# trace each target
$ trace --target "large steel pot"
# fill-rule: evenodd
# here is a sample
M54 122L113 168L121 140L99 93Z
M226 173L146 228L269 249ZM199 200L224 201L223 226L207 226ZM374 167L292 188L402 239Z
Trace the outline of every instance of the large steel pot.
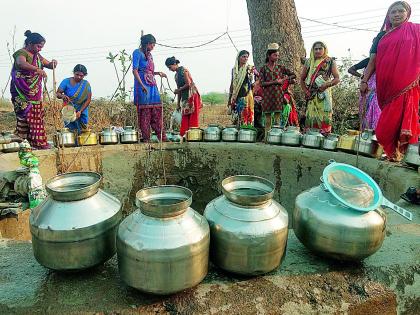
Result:
M9 142L11 143L6 143L2 144L2 151L5 153L18 152L20 147L18 142Z
M30 226L34 256L39 263L48 268L58 270L76 270L88 268L104 262L113 256L116 250L115 240L118 225L121 219L121 203L113 196L98 188L103 180L100 174L91 172L75 172L57 176L48 181L46 188L49 196L36 208L32 210L30 217Z
M127 126L123 128L125 129L124 130L120 135L120 142L123 144L127 144L138 143L139 138L138 137L138 133L133 126Z
M357 151L362 155L363 155L371 157L375 157L379 146L377 141L373 138L374 134L373 135L373 130L368 129L363 132L360 136L355 137L355 140L354 149L357 153Z
M256 130L245 128L241 128L238 133L238 142L251 143L256 142L257 134Z
M192 192L184 187L174 186L157 186L140 190L136 196L136 203L140 209L127 217L120 225L117 237L117 246L119 273L123 281L129 285L142 291L157 294L171 294L194 286L201 282L208 272L208 263L210 236L210 231L207 221L190 207L192 200Z
M63 129L57 130L57 131L53 138L54 144L57 147L72 147L76 146L76 137L74 133L69 130L69 128L61 128Z
M361 260L375 253L381 246L385 236L386 216L380 208L374 211L362 212L346 207L339 203L328 191L324 191L321 186L317 186L305 191L297 196L293 216L293 226L295 234L302 243L309 249L320 255L340 260Z
M267 143L272 144L280 144L281 142L281 138L283 131L278 125L276 125L272 127L272 129L268 132L267 139Z
M96 133L93 132L89 129L88 129L84 131L77 137L79 146L86 146L97 145L98 141Z
M202 141L203 137L203 130L197 127L191 127L186 133L186 140L189 142L197 142Z
M288 232L288 215L286 211L280 204L273 200L274 186L270 181L259 177L242 175L226 178L222 183L223 195L213 200L207 205L204 214L209 223L211 232L211 247L210 251L212 261L221 268L231 272L247 275L256 275L265 273L275 269L280 265L285 254Z
M349 153L354 153L355 151L355 140L359 133L359 131L355 130L347 130L346 134L340 136L337 144L337 148L339 151L343 151Z
M299 146L300 144L302 135L301 134L298 127L294 126L290 126L285 129L285 130L282 135L281 139L281 143L282 145L293 146Z
M313 148L320 148L323 142L323 136L318 129L311 129L303 135L302 140L302 145L306 147Z
M204 130L203 140L209 142L216 142L221 140L221 130L218 124L209 124L209 126L205 129Z
M230 126L226 126L222 131L222 140L226 142L234 142L238 140L238 131L236 127L237 126L231 125Z
M415 144L410 144L407 149L406 153L404 157L404 162L412 166L420 166L420 158L419 143Z
M322 144L322 148L325 150L334 151L337 149L338 139L338 135L334 134L328 134L324 139Z
M102 132L100 134L99 140L100 144L105 145L119 144L118 143L118 136L117 132L110 127L105 127L107 128L103 128Z

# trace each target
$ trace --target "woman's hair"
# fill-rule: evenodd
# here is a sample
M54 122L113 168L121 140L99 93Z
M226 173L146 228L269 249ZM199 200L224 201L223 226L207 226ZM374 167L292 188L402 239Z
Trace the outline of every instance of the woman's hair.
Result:
M78 64L74 67L73 72L73 73L78 72L80 72L84 74L85 75L87 75L87 69L84 65L80 64Z
M320 45L325 49L327 49L326 45L322 42L321 41L317 41L313 43L312 48L313 50L315 46L319 44Z
M270 55L274 53L278 52L278 50L268 50L266 53L265 63L267 63L269 60Z
M148 34L141 36L140 40L140 44L142 49L145 50L146 46L151 43L156 43L156 41L155 37L151 34Z
M388 14L386 15L388 15L392 8L393 7L397 5L401 5L405 8L408 13L408 18L411 14L411 8L409 4L405 1L397 1L392 4L391 5L388 10Z
M237 60L238 65L239 65L239 61L240 57L244 56L242 55L248 55L249 57L250 53L246 50L241 50L238 55Z
M43 42L45 43L46 41L44 37L38 33L33 33L29 30L26 30L24 34L26 38L24 42L25 46L27 46L31 44L39 44Z

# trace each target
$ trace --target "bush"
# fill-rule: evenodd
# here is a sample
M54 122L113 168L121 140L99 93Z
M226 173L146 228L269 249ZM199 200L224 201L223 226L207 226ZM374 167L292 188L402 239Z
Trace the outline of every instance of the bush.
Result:
M209 92L209 93L202 95L202 101L203 103L212 105L219 104L226 104L228 100L228 94L224 93L214 92Z

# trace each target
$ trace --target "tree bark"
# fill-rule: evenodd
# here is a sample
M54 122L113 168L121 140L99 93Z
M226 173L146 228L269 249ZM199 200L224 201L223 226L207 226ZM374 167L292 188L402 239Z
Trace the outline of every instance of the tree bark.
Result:
M265 61L267 46L270 43L278 43L280 47L279 51L280 55L279 63L294 71L299 78L302 65L300 59L306 56L301 33L301 27L297 15L294 0L247 0L247 5L250 24L253 53L253 59L257 69L264 65Z

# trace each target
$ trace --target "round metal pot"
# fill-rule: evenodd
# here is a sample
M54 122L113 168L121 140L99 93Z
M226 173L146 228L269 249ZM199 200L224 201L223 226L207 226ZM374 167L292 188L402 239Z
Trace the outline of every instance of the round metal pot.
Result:
M330 134L323 139L322 147L324 150L335 151L337 148L338 140L338 136L334 134Z
M231 125L226 127L222 130L222 140L226 142L234 142L238 140L238 131L236 127L236 126Z
M54 145L57 147L72 147L76 146L76 137L74 133L72 132L67 128L63 128L59 130L57 130L57 133L53 136Z
M203 140L203 130L197 127L191 127L186 133L186 140L189 142L198 142Z
M75 172L57 176L48 181L46 185L48 196L37 208L33 209L30 218L30 228L32 236L32 244L35 258L42 265L53 270L76 270L85 269L99 264L106 261L114 255L116 250L115 240L118 225L121 219L121 203L113 196L99 189L102 179L101 174L90 172Z
M312 129L303 135L302 140L302 144L304 147L315 148L320 148L322 144L324 138L320 131L316 129Z
M359 131L355 130L347 130L347 133L339 137L337 145L337 150L342 151L349 153L354 153L355 151L355 140L359 133Z
M357 151L362 155L370 157L375 157L378 149L378 143L373 137L373 130L366 130L359 136L355 137L354 149L357 153Z
M282 145L293 146L299 146L301 142L301 138L302 136L300 132L298 127L294 126L290 126L286 128L286 129L282 134L281 139L281 143Z
M159 141L159 139L154 131L153 131L150 138L150 142L154 143L158 143Z
M182 138L179 133L180 132L173 132L172 139L173 142L177 142L178 143L182 142Z
M406 153L404 157L404 162L412 166L420 166L420 158L419 147L419 143L415 144L410 144L407 149Z
M223 195L211 201L206 207L204 214L209 223L211 232L210 255L213 262L221 268L231 272L247 275L253 275L264 274L277 268L281 263L284 257L288 233L288 213L280 204L273 200L274 186L270 181L259 177L242 175L226 178L222 183Z
M273 126L273 128L268 132L267 139L267 143L272 144L280 144L281 142L281 138L283 131L280 127L281 126Z
M99 136L99 140L100 144L105 145L119 144L118 143L118 135L116 131L109 127L105 128L103 128L103 129Z
M201 282L207 274L210 238L210 231L207 221L199 214L190 207L192 200L192 192L184 187L174 186L157 186L140 190L136 196L136 204L141 208L127 217L121 224L118 230L117 239L118 266L121 279L130 286L145 292L156 294L171 294L194 286Z
M0 144L7 144L11 142L12 140L12 134L9 132L2 132L0 136Z
M209 142L216 142L221 140L221 130L218 124L210 124L204 131L203 140Z
M167 133L166 131L166 137L168 141L173 142L173 133L168 131Z
M9 142L11 143L6 143L2 144L2 151L5 153L18 152L19 150L19 143L17 142Z
M238 133L238 142L248 143L252 143L256 142L257 134L256 130L245 128L244 129L240 129Z
M385 214L380 208L374 211L362 212L341 205L328 191L324 191L321 186L317 186L305 191L297 196L293 216L293 226L295 234L300 241L309 249L322 256L340 260L361 260L371 255L380 249L385 236L386 218Z
M123 128L125 129L124 130L120 135L120 142L123 144L127 144L138 143L139 139L138 136L138 132L131 126L127 126Z
M77 137L79 146L86 146L97 145L98 141L96 133L93 132L89 129L83 132Z

